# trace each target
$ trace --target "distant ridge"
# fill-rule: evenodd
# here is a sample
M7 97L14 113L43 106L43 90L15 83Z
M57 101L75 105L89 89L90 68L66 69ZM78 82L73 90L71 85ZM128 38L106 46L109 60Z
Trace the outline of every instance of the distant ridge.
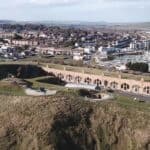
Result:
M0 24L8 24L17 23L15 21L11 20L0 20Z
M0 24L23 24L21 25L30 24L42 24L48 26L65 26L69 27L67 26L80 27L93 27L97 28L101 27L110 28L115 28L117 27L119 29L150 29L150 22L126 22L122 23L120 22L116 22L112 23L103 21L96 22L92 21L55 21L51 20L51 21L46 20L36 21L22 21L6 20L0 20Z
M0 20L0 24L8 24L6 23L10 24L8 23L12 24L10 23L26 24L38 24L53 25L73 25L71 24L76 25L105 25L109 23L102 21L98 22L86 21L47 21L49 20L41 21L21 21L7 20Z

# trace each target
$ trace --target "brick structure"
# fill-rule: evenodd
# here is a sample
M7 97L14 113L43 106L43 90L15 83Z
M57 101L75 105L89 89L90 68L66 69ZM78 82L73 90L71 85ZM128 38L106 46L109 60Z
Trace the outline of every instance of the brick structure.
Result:
M106 88L110 88L115 90L119 90L125 92L129 92L137 94L150 96L150 82L146 82L142 79L138 81L139 80L127 79L122 79L120 75L119 74L118 78L114 77L109 77L102 74L103 75L95 75L82 73L70 71L62 70L51 68L47 67L43 67L44 70L50 73L52 73L56 76L60 78L65 81L75 83L84 83L94 85L94 84L97 85L102 86Z

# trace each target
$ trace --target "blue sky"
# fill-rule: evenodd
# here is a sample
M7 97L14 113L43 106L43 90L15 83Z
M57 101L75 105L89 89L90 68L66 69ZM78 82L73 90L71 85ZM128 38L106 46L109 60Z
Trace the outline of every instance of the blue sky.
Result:
M84 21L95 22L99 21L114 22L146 22L150 21L150 0L0 0L0 19L6 19L24 21L45 21L43 20L52 21Z

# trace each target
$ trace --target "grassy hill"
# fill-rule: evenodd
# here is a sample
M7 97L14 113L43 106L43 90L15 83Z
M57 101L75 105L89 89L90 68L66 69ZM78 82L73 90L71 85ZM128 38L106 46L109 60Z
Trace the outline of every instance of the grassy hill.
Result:
M0 150L29 150L33 149L38 150L121 150L148 150L150 147L150 110L145 111L133 106L126 107L123 102L120 106L119 100L110 101L93 103L85 101L74 92L68 91L64 92L59 92L56 96L44 97L13 96L0 96ZM149 108L149 103L146 107Z

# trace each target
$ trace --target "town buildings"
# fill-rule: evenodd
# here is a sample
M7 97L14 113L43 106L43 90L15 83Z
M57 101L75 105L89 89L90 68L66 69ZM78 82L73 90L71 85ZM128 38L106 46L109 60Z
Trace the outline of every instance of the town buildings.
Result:
M62 57L69 56L72 60L77 61L82 61L89 65L94 63L97 65L101 65L107 68L106 66L108 59L112 64L107 66L112 67L123 70L125 69L125 63L131 60L129 59L126 61L118 63L114 62L111 62L111 59L117 59L117 57L121 57L127 55L144 55L145 51L150 51L150 37L149 33L142 31L134 31L103 29L90 29L90 30L72 27L65 27L50 26L50 27L42 25L4 25L0 27L0 57L8 59L21 59L32 56L52 56L54 57L58 55L62 55ZM148 57L144 57L143 61L150 64ZM94 59L97 62L93 62Z

